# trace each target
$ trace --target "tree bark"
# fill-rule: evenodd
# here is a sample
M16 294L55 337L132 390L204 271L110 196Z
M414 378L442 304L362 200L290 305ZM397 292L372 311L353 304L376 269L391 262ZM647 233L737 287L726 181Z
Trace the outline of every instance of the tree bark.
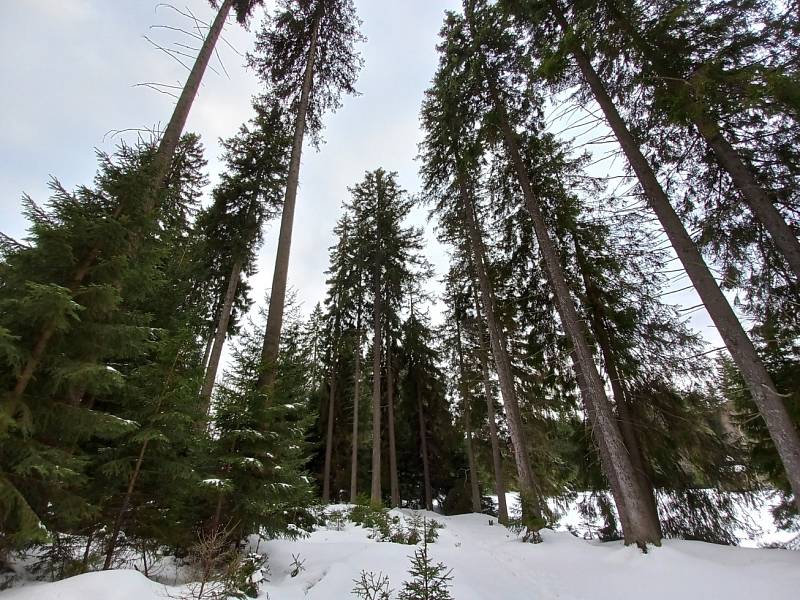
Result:
M387 420L389 451L389 465L390 485L391 507L399 507L401 504L397 467L397 458L395 434L394 391L394 380L393 357L391 347L391 343L387 338L386 361L387 412L388 422Z
M234 302L240 278L242 266L242 260L237 258L233 262L226 290L218 319L208 365L206 369L200 395L202 414L208 415L213 391L224 345L227 335Z
M187 119L188 115L211 56L233 4L233 0L224 0L198 54L160 143L151 167L152 172L151 189L144 193L143 210L144 214L149 214L154 209L158 191L167 173ZM49 343L56 331L55 325L51 323L44 326L36 339L30 356L21 370L10 396L10 400L17 400L21 398L40 364ZM95 245L86 255L76 269L69 289L73 296L83 282L102 252L99 245ZM119 203L110 217L116 219L122 214L122 204Z
M459 384L464 410L465 443L468 460L471 495L472 507L472 511L476 513L481 513L481 500L478 480L476 463L472 441L472 425L470 404L470 400L467 390L464 371L463 349L462 347L460 322L457 316L455 320L456 326L456 335L459 372Z
M297 113L283 208L270 298L267 322L261 358L262 371L257 386L267 394L267 401L270 401L269 393L275 380L287 284L290 254L301 157L306 124L306 118L314 77L314 67L320 23L320 17L316 17L307 59L301 95Z
M491 443L495 488L495 492L498 498L498 516L500 523L507 524L509 520L506 498L506 490L502 462L502 456L498 437L493 394L491 387L488 352L484 334L483 321L477 287L473 285L474 297L474 302L478 327L479 347L484 390L487 404L487 418Z
M209 332L209 334L205 342L205 347L203 356L201 362L201 366L204 372L207 369L211 351L215 337L216 333L216 323L213 328ZM211 315L217 313L217 303L215 302Z
M486 270L482 238L482 234L479 230L470 193L464 182L460 180L459 185L463 208L464 220L471 249L472 262L479 285L482 304L485 314L503 402L506 411L521 491L522 495L532 499L531 507L535 512L535 517L541 517L539 493L528 456L521 416L516 396L510 362L506 349L504 336L495 317L493 290Z
M334 426L335 395L336 389L336 375L333 371L330 376L327 429L323 476L322 503L326 504L330 502L330 486L332 457Z
M800 438L783 401L756 350L671 204L648 161L622 118L587 56L579 45L571 43L570 50L629 162L643 189L650 205L723 340L734 362L740 371L755 403L766 424L786 471L798 509L800 509ZM557 3L551 0L551 7L565 35L571 36L570 27Z
M500 126L507 150L513 163L549 278L555 294L558 313L571 342L585 381L584 403L591 418L596 442L606 450L600 455L605 458L603 467L612 485L612 491L623 526L626 544L635 543L643 547L651 543L660 546L660 535L658 521L654 522L641 489L612 411L580 318L573 301L560 260L559 253L550 236L544 216L535 198L525 165L519 150L517 137L510 124L503 104L494 86L490 82L496 107L500 112Z
M374 292L373 305L373 379L372 402L372 446L371 501L376 506L382 503L381 476L381 364L382 342L382 325L381 271L382 263L381 257L380 234L381 205L379 201L376 212L376 238L378 247L375 256L373 278L373 288ZM380 190L378 198L380 201Z
M617 361L609 338L601 292L588 273L588 265L582 248L575 242L577 264L583 280L592 331L599 347L602 355L617 410L617 418L625 446L628 450L634 471L654 522L660 526L657 504L649 469L635 430L632 416L629 409L629 395L625 388L624 382L617 366Z
M351 460L350 491L350 502L355 504L357 499L358 475L358 447L359 425L359 409L361 374L361 315L360 310L357 319L355 358L353 409Z
M423 465L423 478L424 488L425 506L427 510L433 511L432 496L432 489L430 475L429 456L427 442L427 429L425 415L421 383L417 377L417 402L419 426L420 444L420 452Z

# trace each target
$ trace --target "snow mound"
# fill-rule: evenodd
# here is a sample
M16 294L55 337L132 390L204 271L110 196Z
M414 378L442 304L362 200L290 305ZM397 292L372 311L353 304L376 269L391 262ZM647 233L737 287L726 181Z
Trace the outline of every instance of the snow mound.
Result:
M32 584L0 592L1 600L166 600L168 596L164 586L148 579L136 570L111 570L88 573L52 583Z

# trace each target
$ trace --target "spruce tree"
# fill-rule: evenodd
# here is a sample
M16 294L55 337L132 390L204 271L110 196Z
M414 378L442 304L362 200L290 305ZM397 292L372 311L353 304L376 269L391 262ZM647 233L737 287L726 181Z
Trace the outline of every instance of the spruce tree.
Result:
M270 306L263 352L264 369L259 381L263 390L268 391L274 381L283 316L294 215L303 142L306 131L310 132L313 140L317 142L325 112L339 108L342 93L355 94L354 84L361 66L361 59L353 46L363 39L358 30L360 23L351 0L316 0L309 2L294 0L280 0L276 16L267 18L258 36L255 53L248 57L272 96L285 102L294 118L294 132L283 205L277 253L270 298Z
M531 7L514 6L514 11L529 28L534 29L537 53L551 56L549 63L557 66L553 70L553 79L566 78L564 71L571 67L563 55L557 60L560 51L554 52L541 46L554 40L557 47L563 39L563 47L575 61L579 80L585 84L603 112L644 192L650 207L656 215L664 231L721 336L732 358L742 373L755 403L766 422L783 461L794 491L796 502L800 503L800 436L792 422L782 398L758 354L752 341L746 333L671 203L651 164L642 152L641 145L620 113L584 47L582 37L575 32L566 14L557 1L553 0L546 3L546 11L531 11Z

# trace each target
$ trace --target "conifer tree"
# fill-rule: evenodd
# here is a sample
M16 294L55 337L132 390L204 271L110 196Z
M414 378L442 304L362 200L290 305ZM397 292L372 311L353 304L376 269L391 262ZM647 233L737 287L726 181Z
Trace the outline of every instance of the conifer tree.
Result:
M201 47L166 128L155 151L149 154L149 162L142 165L141 186L134 195L118 198L116 203L107 207L107 216L114 220L127 217L128 222L119 226L136 232L130 242L121 248L115 245L107 246L109 238L100 237L73 256L64 273L58 274L57 279L66 280L68 293L74 296L100 260L115 258L114 251L129 253L136 240L142 233L131 227L131 223L147 226L157 208L182 136L186 121L215 47L230 11L234 4L239 22L244 24L254 9L263 0L224 0ZM56 319L41 323L14 381L8 388L12 401L19 401L37 370L54 336L66 328L64 323Z
M266 392L275 381L275 369L282 325L294 215L303 142L307 130L316 143L322 127L322 118L325 112L339 108L342 93L355 94L354 85L362 62L353 45L363 40L358 28L360 23L351 0L314 0L310 2L295 0L281 0L277 14L267 19L258 36L255 53L249 56L249 62L256 70L272 96L286 102L294 119L294 132L283 205L277 253L270 298L270 306L263 353L264 369L259 384Z
M210 524L213 529L230 523L234 528L234 538L240 540L255 532L270 537L284 536L294 537L314 523L308 508L315 498L310 479L304 472L309 450L305 436L315 417L309 399L314 390L314 382L307 378L308 371L319 367L313 365L313 338L292 310L285 330L274 403L266 407L256 383L261 366L260 355L263 326L249 325L239 338L233 352L232 366L224 375L216 393L217 415L215 419L216 449L210 476L200 484L205 487L212 515ZM266 421L270 423L270 432L264 432L261 425Z
M237 135L224 143L226 169L214 193L214 204L198 218L198 226L205 240L201 261L211 273L204 273L204 283L211 286L211 295L217 295L213 304L218 313L210 315L213 324L209 329L214 342L210 345L208 362L200 394L201 404L208 409L225 339L235 323L233 312L235 306L246 307L246 290L239 286L242 272L253 273L255 252L260 244L264 223L278 212L284 188L287 164L286 151L289 145L289 124L280 105L266 98L255 98L254 106L256 114L249 125L243 125Z
M546 10L535 12L529 7L513 4L514 11L533 32L535 54L554 56L549 47L541 47L555 38L556 47L564 41L563 47L574 60L580 80L585 83L604 114L644 192L650 207L656 215L665 233L721 336L733 360L742 373L752 397L767 425L783 462L797 502L800 508L800 436L789 415L784 402L753 343L746 333L672 205L654 170L608 92L605 84L594 67L583 45L582 37L574 31L565 13L556 0L546 2ZM553 78L565 78L571 66L563 55L560 60L551 59L550 64L557 64Z
M104 506L104 497L95 495L95 486L85 487L85 479L104 461L99 449L117 446L117 441L134 434L143 422L122 413L135 373L153 363L159 345L174 333L162 334L176 325L160 315L174 315L187 291L170 280L185 263L173 259L187 254L186 227L204 181L202 151L195 136L186 137L166 187L166 201L161 206L157 230L146 229L141 221L132 220L125 224L106 217L115 205L139 195L147 184L145 167L152 158L153 147L121 147L114 157L100 156L101 168L93 187L82 187L72 194L54 182L54 196L48 211L30 202L31 246L7 243L2 264L3 327L14 340L15 347L2 367L3 379L11 385L22 362L14 362L43 323L61 321L61 333L38 359L42 369L23 398L3 398L3 446L4 500L10 500L4 527L16 545L41 538L48 528L75 532L93 528L92 514ZM63 278L70 276L72 261L102 240L109 253L81 286L70 292ZM148 231L139 244L135 257L127 260L130 230ZM193 322L190 311L181 315L190 330Z
M423 535L422 546L416 550L411 560L411 566L408 573L413 577L410 581L404 582L399 594L400 600L451 600L450 588L452 579L451 572L443 563L434 563L429 554L428 548L427 535ZM427 522L424 529L427 534Z
M750 2L711 2L700 4L673 2L653 10L630 1L602 2L593 16L607 25L597 46L629 45L629 54L639 62L639 73L631 73L633 87L648 86L653 97L653 104L664 120L684 129L701 137L718 165L729 177L739 196L733 203L745 202L769 234L792 272L794 281L800 278L800 245L795 232L774 203L778 198L777 188L763 184L773 178L772 168L759 169L747 148L738 149L731 139L743 125L739 108L743 106L761 115L761 122L780 120L781 87L792 84L784 69L763 57L768 43L777 46L773 35L756 33L751 23L768 21L763 8ZM779 195L786 196L785 187Z

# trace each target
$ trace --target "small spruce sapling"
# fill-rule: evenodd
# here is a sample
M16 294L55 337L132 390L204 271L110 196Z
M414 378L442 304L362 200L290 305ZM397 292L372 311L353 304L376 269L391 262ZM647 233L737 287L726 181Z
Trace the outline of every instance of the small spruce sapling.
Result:
M411 560L411 566L409 570L412 579L403 583L399 596L399 600L453 600L449 590L452 579L452 569L448 569L442 562L434 563L428 552L428 522L423 519L423 542L421 547L416 550Z

